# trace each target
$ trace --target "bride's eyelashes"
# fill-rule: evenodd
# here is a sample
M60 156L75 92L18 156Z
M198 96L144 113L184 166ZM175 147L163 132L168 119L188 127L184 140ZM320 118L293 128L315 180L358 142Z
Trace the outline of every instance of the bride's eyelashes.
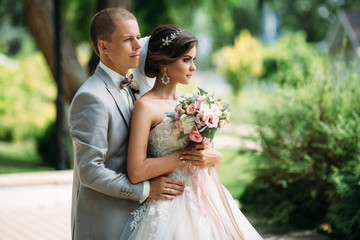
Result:
M192 59L191 57L187 57L189 58L185 58L182 60L186 63L190 61L191 61L191 59L194 61L197 59L195 58Z

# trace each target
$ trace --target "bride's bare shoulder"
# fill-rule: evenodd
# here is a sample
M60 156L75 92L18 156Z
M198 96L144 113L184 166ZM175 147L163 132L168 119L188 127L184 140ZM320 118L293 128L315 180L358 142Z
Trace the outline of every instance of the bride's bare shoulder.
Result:
M135 102L134 107L134 109L140 109L144 111L153 111L151 110L156 109L157 104L156 102L156 98L155 98L150 95L145 95L143 96Z

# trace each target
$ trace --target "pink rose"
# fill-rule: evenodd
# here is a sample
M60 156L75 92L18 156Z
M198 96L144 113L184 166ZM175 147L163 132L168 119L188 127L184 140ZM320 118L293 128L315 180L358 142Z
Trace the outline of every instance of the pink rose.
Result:
M196 104L192 103L186 108L186 111L187 115L194 115L195 111L195 105Z
M181 121L177 120L176 121L175 119L174 124L177 130L181 132L182 131L184 130L182 126Z
M203 138L197 129L195 129L191 131L190 136L190 140L194 141L195 142L201 143L203 139Z
M217 104L212 104L211 106L211 110L215 115L220 116L222 115L222 113L220 109Z
M174 119L176 120L180 120L181 115L182 115L181 111L177 111L176 113L175 111Z
M195 108L196 110L200 110L200 107L202 103L202 101L195 101Z
M198 113L195 118L195 123L202 126L205 126L205 123L201 120L202 116L202 113Z
M218 106L221 111L223 108L223 107L220 101L215 101L214 104Z
M207 115L204 120L204 121L207 127L208 126L210 128L216 128L218 125L219 121L219 117L217 115L213 114L214 115Z

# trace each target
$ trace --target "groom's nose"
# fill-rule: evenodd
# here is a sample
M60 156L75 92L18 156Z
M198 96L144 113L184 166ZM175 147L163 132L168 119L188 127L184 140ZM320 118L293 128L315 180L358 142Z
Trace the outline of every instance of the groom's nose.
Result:
M135 39L133 42L133 49L136 50L141 48L142 47L139 41L139 39Z

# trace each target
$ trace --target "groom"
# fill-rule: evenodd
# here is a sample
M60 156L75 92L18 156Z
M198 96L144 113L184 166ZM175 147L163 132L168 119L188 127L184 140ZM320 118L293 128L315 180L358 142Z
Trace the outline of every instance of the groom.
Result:
M173 199L184 192L184 184L177 180L165 177L160 177L137 184L131 184L126 174L126 163L129 135L131 111L133 106L130 89L121 87L128 70L137 67L139 59L139 54L141 46L138 41L140 35L137 20L131 13L124 9L114 8L103 10L95 15L91 22L90 29L90 37L95 51L101 59L94 74L83 84L74 97L70 107L69 126L74 148L74 168L72 202L72 239L96 239L107 240L118 239L132 210L147 198L158 199ZM221 155L212 149L205 148L201 151L194 151L193 155L186 155L184 159L193 162L209 161L218 164L221 160Z

